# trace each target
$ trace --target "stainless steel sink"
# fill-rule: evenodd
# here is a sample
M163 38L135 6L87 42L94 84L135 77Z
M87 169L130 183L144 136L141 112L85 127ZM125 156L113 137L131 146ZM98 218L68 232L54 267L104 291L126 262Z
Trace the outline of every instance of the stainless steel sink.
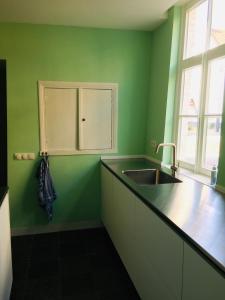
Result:
M174 183L178 183L183 182L178 179L163 172L157 169L143 169L139 170L125 170L121 172L131 179L137 184L142 185L152 185L159 184Z

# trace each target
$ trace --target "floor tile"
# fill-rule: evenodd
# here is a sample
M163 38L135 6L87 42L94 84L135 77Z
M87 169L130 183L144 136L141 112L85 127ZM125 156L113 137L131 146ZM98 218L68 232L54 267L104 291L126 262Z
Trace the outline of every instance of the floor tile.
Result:
M113 245L110 239L106 233L105 233L101 235L89 236L90 237L85 240L86 253L89 254L97 254L95 253L101 254L110 253L115 250L114 249Z
M91 271L91 261L89 256L85 255L75 255L72 257L59 258L59 266L61 275L65 276L65 275L69 274L70 276L87 273Z
M81 295L94 293L94 290L93 277L91 273L85 273L87 274L82 274L71 276L67 275L62 278L62 298L66 297L73 296L78 299Z
M100 299L99 295L95 294L97 293L91 292L93 293L87 293L81 294L78 296L65 296L61 299L64 300L98 300ZM107 298L103 299L106 300L107 300ZM116 300L115 298L114 300Z
M31 261L41 260L45 260L50 259L50 260L57 259L59 256L59 247L58 243L51 243L53 242L48 243L44 242L46 243L37 243L33 244L30 257L31 257Z
M53 232L55 233L50 233L38 234L34 235L32 242L32 244L36 245L41 243L42 244L46 243L48 244L53 243L57 244L58 243L60 238L60 234L57 232Z
M16 262L21 261L25 261L30 260L31 250L32 246L33 238L32 236L21 236L17 237L13 237L12 240L12 259Z
M86 253L84 244L82 243L84 242L74 240L74 241L60 243L59 248L59 255L61 258L68 257L72 257L76 255L82 255Z
M121 291L117 291L105 292L99 293L98 298L98 300L141 300L136 291L131 290L133 291L125 291L127 292ZM89 299L91 300L91 298Z
M14 278L13 284L12 287L10 300L24 300L25 294L26 282L28 281L19 279L15 278L17 279Z
M28 260L22 260L24 259L19 260L19 258L13 258L12 262L13 268L13 277L14 281L17 280L26 280L28 276L28 271L30 263L30 261Z
M19 250L24 249L30 246L31 245L34 238L34 235L26 235L22 236L14 236L12 239L12 248L15 249L15 247L19 247L21 249Z
M112 268L112 269L116 269L121 267L121 261L118 255L110 253L106 253L103 255L98 253L96 254L90 255L91 263L93 271L94 270L102 270Z
M59 274L59 264L58 260L38 260L38 257L37 259L31 262L28 272L28 278L31 279L41 278L58 276Z
M43 278L33 279L28 281L24 299L27 300L61 300L61 285L59 277L47 277Z

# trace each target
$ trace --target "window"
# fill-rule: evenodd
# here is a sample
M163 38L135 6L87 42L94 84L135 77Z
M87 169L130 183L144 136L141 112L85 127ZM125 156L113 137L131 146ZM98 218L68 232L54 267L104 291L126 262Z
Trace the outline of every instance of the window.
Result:
M196 1L189 4L184 8L183 29L183 38L180 63L178 103L177 133L178 159L180 166L195 171L193 172L209 175L213 167L218 165L220 143L221 125L223 109L225 78L225 0L206 0L204 1Z
M117 152L117 95L118 85L111 83L90 83L68 82L57 82L39 81L40 126L40 152L47 152L52 155L94 154L103 153L113 153Z

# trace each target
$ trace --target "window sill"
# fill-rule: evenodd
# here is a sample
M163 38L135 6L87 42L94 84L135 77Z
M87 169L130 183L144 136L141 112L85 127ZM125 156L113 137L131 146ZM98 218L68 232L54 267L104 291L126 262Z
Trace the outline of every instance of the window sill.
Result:
M179 168L177 172L181 174L191 178L202 183L211 187L215 187L212 185L210 185L210 177L205 175L195 173L189 170L185 169L179 167Z

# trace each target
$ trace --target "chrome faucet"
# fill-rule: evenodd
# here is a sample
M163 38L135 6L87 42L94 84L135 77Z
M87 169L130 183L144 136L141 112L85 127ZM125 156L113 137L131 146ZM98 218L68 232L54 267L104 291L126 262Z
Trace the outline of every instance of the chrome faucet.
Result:
M158 153L160 147L163 147L168 146L172 147L173 151L173 159L171 167L172 172L172 176L175 177L175 172L177 171L176 162L176 145L173 143L161 143L157 145L156 149L156 153Z

